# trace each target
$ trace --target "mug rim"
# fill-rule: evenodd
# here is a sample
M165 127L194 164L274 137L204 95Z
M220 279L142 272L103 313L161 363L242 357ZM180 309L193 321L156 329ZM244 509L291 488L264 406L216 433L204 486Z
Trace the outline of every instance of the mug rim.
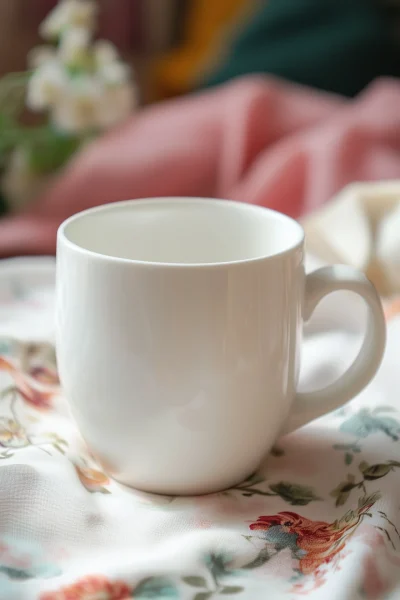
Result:
M289 255L303 247L305 238L305 232L301 224L296 220L289 216L272 209L262 206L234 200L212 198L210 197L161 196L154 197L124 200L95 206L75 213L62 222L57 231L57 247L60 242L72 251L102 262L108 262L152 268L160 267L165 268L193 269L216 268L272 261ZM86 248L71 240L67 234L68 227L76 221L93 214L121 209L133 205L157 205L168 202L176 204L191 204L195 205L206 202L218 206L230 206L236 209L265 215L267 213L272 217L286 224L290 224L297 229L296 240L285 249L271 254L254 257L228 261L214 262L184 263L176 262L148 261L108 255Z

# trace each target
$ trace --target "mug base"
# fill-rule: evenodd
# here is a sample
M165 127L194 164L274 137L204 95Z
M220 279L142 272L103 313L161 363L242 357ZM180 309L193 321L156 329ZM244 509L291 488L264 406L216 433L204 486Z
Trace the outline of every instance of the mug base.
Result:
M254 468L249 474L248 472L243 476L217 484L205 485L201 484L179 485L141 485L130 483L125 480L110 475L114 482L123 489L128 492L139 492L149 494L156 496L181 497L190 497L210 495L224 492L233 489L249 479L255 473Z

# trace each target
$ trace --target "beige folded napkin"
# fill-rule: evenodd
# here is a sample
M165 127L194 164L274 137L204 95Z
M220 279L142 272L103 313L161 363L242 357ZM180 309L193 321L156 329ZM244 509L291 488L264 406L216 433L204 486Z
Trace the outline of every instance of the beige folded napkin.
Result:
M382 296L387 297L400 292L400 179L395 181L364 183L354 183L347 186L329 203L303 221L307 243L307 251L325 262L349 264L364 271L375 285Z

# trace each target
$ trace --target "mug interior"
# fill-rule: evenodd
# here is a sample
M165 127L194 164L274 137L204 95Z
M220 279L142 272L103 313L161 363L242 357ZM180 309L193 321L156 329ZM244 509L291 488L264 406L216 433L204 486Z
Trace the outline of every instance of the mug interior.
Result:
M59 235L70 243L84 251L115 258L148 263L175 264L214 264L246 261L270 257L290 251L302 243L304 234L300 225L289 217L261 207L232 201L186 198L162 198L149 200L135 200L98 207L73 216L61 226Z

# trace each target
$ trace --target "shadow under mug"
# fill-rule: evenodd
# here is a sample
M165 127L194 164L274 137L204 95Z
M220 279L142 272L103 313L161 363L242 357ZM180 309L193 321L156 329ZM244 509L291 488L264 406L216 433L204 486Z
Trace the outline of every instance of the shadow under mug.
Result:
M375 289L363 274L347 266L326 267L306 276L304 270L304 232L298 223L282 214L256 206L224 200L185 198L163 198L116 203L92 209L69 218L59 229L57 247L57 351L61 382L74 416L89 447L112 477L122 483L149 492L178 495L210 493L235 485L255 471L277 438L342 405L361 391L374 376L383 355L385 343L385 323L380 301ZM303 325L324 295L339 290L350 290L361 296L367 305L369 317L364 342L358 355L345 374L327 388L309 393L297 393Z

